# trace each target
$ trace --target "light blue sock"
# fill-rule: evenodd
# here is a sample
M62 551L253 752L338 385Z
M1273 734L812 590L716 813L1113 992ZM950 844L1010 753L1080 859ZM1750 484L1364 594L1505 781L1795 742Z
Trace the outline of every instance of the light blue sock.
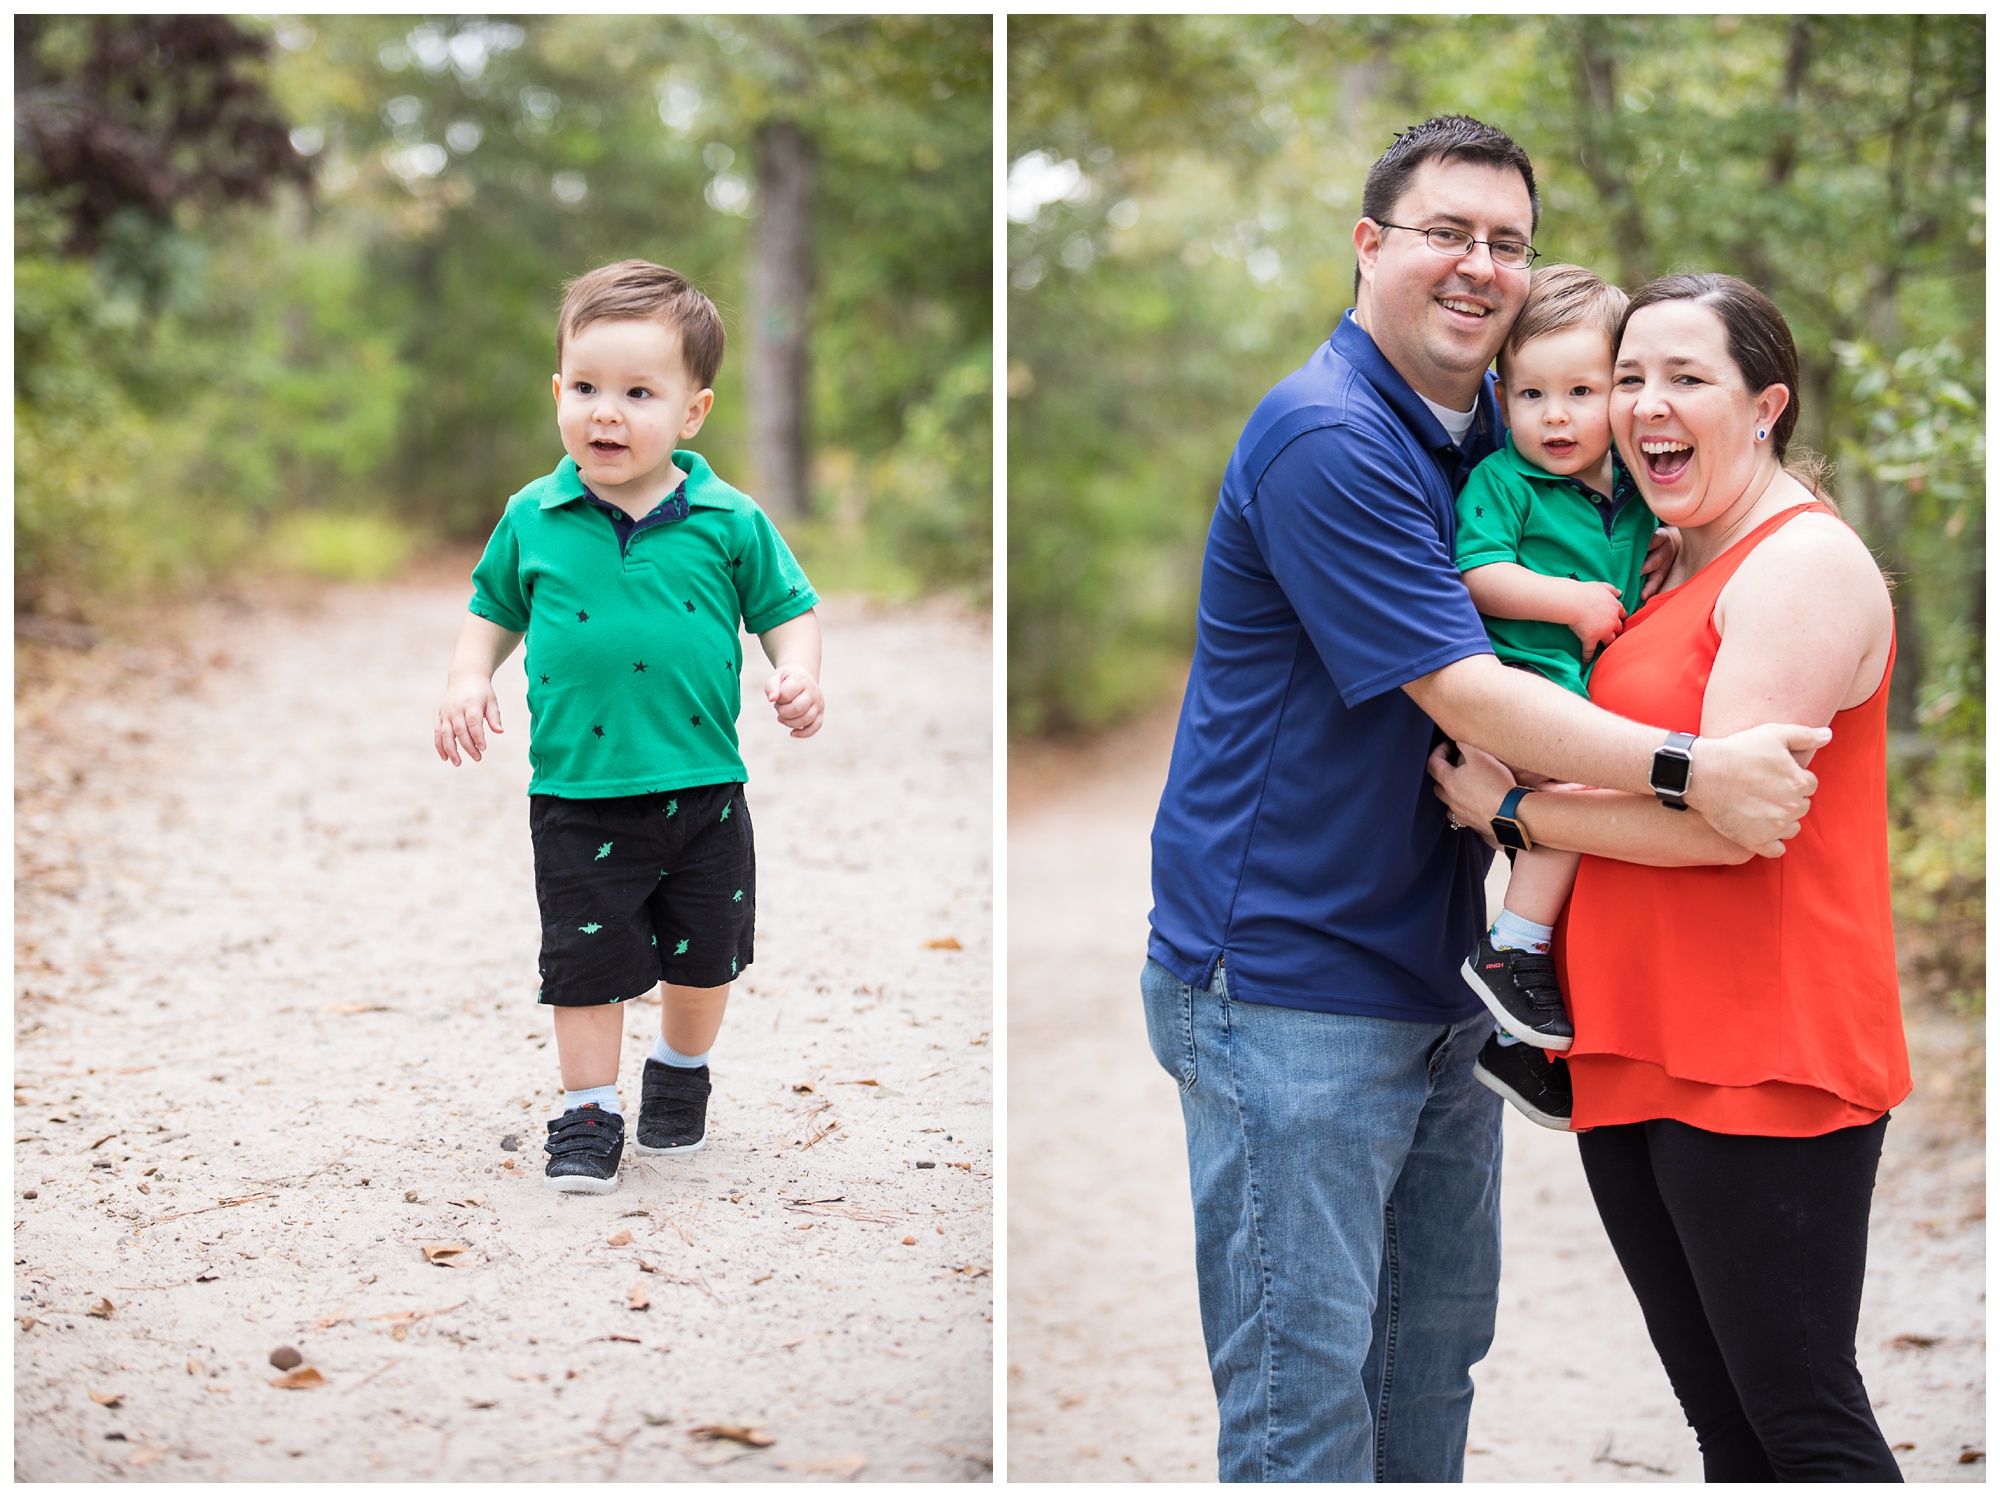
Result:
M1503 908L1488 933L1492 944L1499 949L1519 949L1546 952L1553 940L1554 926L1535 923Z
M594 1103L602 1111L623 1116L616 1084L563 1092L562 1107L565 1112Z
M669 1066L684 1069L695 1069L706 1065L711 1052L706 1051L698 1055L686 1055L670 1047L662 1037L656 1037L651 1055L652 1059Z

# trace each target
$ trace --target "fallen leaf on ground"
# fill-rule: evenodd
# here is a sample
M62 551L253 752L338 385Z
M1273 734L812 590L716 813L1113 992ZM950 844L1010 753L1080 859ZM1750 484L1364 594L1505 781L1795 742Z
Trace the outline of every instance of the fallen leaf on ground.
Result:
M769 1272L761 1275L753 1277L751 1281L752 1285L760 1284L770 1279L775 1276Z
M609 1341L636 1344L642 1344L641 1338L635 1336L613 1333L601 1339Z
M460 1198L452 1199L449 1204L471 1207L479 1207L485 1204L486 1197L480 1193L470 1193Z
M101 1298L97 1303L89 1307L86 1313L91 1317L107 1319L112 1318L116 1307L106 1298Z
M351 1320L352 1306L329 1311L319 1317L314 1323L314 1329L326 1330Z
M205 1375L206 1370L204 1365L198 1357L190 1356L187 1360L186 1368L189 1375L194 1376L200 1376Z
M289 1345L283 1345L274 1349L269 1355L268 1359L271 1365L281 1371L289 1371L300 1366L304 1359L301 1353L295 1348Z
M836 1083L842 1085L853 1085L874 1087L880 1085L879 1080L872 1078L858 1079Z
M104 1135L97 1140L89 1147L93 1150L99 1147L104 1143L119 1135L115 1133Z
M35 1325L39 1323L35 1317L19 1317L19 1323L23 1332L31 1330Z
M1985 1459L1985 1454L1983 1450L1969 1449L1962 1452L1957 1459L1957 1464L1963 1465L1976 1463Z
M854 1477L866 1464L866 1458L857 1452L823 1461L780 1463L780 1469L808 1473L820 1473L836 1475L844 1479Z
M696 1427L690 1431L690 1435L716 1441L730 1441L756 1448L764 1448L774 1444L776 1440L759 1428L745 1425L725 1424L709 1424Z
M977 1277L986 1275L991 1272L990 1268L982 1265L968 1264L954 1269L952 1272L970 1277Z
M301 1366L281 1377L270 1380L270 1385L277 1388L298 1390L318 1388L325 1385L325 1379L316 1369L309 1366Z
M900 1240L903 1245L915 1245L916 1239L913 1235L905 1235Z
M464 1253L468 1250L464 1244L436 1242L420 1244L423 1254L428 1262L438 1265L449 1266L452 1259Z
M608 1245L616 1247L630 1244L633 1240L632 1232L622 1229L610 1236L607 1240Z
M469 1406L474 1409L489 1409L497 1407L497 1400L485 1399L468 1399Z
M388 1005L353 1003L327 1004L322 1011L344 1015L352 1015L373 1012L389 1011Z
M124 1395L117 1393L102 1393L91 1389L88 1396L95 1402L108 1408L114 1408L120 1405Z
M643 1311L648 1309L650 1304L649 1298L643 1282L635 1282L628 1296L630 1308L635 1311Z
M1916 1333L1904 1333L1893 1338L1889 1345L1898 1349L1926 1349L1938 1345L1942 1337Z
M810 1094L816 1091L815 1085L810 1082L792 1084L791 1088L795 1093Z
M203 1268L196 1273L194 1281L198 1283L212 1282L219 1278L216 1270L211 1266Z
M1891 1447L1892 1451L1901 1451L1914 1450L1916 1446L1914 1441L1902 1441L1894 1443Z
M948 936L923 942L925 949L948 950L963 950L961 944L955 937Z

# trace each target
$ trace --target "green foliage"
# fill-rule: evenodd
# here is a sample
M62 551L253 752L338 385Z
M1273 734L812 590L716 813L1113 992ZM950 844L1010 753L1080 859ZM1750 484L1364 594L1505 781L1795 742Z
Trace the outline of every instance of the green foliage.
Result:
M343 577L373 575L413 537L485 535L506 497L560 458L549 391L555 314L565 279L632 255L676 265L717 299L734 343L699 447L727 477L755 486L741 392L756 130L782 114L811 131L820 166L810 434L827 475L809 533L850 535L827 553L871 558L852 575L890 578L897 589L979 586L990 573L991 319L991 26L986 17L526 17L502 20L334 16L249 22L230 78L242 110L268 96L314 186L265 208L226 207L208 179L243 175L225 140L195 132L154 165L169 199L92 209L94 249L86 259L69 231L85 185L61 186L16 155L16 580L22 606L86 613L96 599L198 582L235 566L280 565ZM156 23L115 19L41 26L37 80L82 67L100 30L122 47ZM152 78L153 91L109 89L107 110L172 94ZM67 94L35 94L54 140ZM235 45L197 17L211 48Z
M1536 243L1550 258L1587 264L1626 284L1687 267L1733 271L1770 291L1789 319L1803 359L1802 441L1839 459L1844 510L1899 580L1898 724L1956 736L1976 731L1984 632L1983 365L1966 353L1984 347L1984 19L1975 16L1569 17L1015 17L1010 21L1009 614L1011 718L1017 732L1095 727L1145 703L1190 646L1200 547L1228 451L1258 397L1308 356L1351 300L1351 237L1366 169L1398 130L1438 112L1470 112L1514 134L1536 162L1544 209Z
M1974 743L1959 743L1895 768L1891 775L1890 844L1892 895L1907 998L1920 997L1943 1001L1963 1011L1983 1016L1985 1001L1986 848L1983 750Z

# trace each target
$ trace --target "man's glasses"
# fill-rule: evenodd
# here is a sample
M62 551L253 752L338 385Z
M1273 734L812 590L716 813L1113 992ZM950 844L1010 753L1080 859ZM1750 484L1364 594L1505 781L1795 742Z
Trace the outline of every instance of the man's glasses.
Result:
M1423 234L1429 248L1439 255L1454 258L1465 257L1476 245L1485 244L1495 266L1511 269L1527 269L1539 256L1539 252L1526 242L1508 239L1482 241L1459 229L1442 226L1422 229L1375 220L1383 229L1399 229Z

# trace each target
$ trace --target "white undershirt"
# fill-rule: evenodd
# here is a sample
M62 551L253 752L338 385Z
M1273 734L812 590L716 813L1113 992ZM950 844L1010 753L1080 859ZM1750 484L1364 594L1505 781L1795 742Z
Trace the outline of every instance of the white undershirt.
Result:
M1474 422L1477 411L1477 405L1463 412L1454 411L1424 397L1419 392L1419 397L1447 431L1454 445L1461 445Z

